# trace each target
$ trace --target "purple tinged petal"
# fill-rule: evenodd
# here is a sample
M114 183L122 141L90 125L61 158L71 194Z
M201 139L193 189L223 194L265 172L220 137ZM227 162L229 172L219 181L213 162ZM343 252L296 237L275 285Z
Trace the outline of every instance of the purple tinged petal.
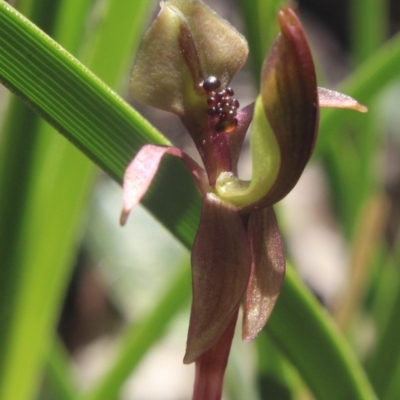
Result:
M266 323L269 318L279 296L284 279L285 273L285 260L283 243L277 223L273 207L269 207L264 209L256 211L250 214L248 224L248 233L252 257L252 262L251 271L244 304L242 337L244 341L248 342L254 339Z
M361 104L350 96L329 89L318 87L318 92L319 106L322 107L349 109L350 109L365 113L368 111L368 108Z
M301 25L294 11L287 6L281 10L278 15L281 28L281 33L276 40L263 67L261 81L261 95L265 112L277 139L281 155L281 161L279 173L273 185L262 202L264 206L274 204L288 194L297 182L311 156L316 141L319 115L317 85L314 65L309 47Z
M181 159L192 175L200 191L204 194L208 190L207 178L203 169L192 159L178 148L157 146L148 144L142 147L137 154L126 170L124 177L123 188L123 208L120 219L120 224L124 225L131 211L141 200L147 191L160 165L162 159L165 154L171 155Z
M242 220L235 208L212 194L207 194L204 199L200 223L192 250L192 275L193 297L186 353L184 359L184 363L188 364L194 361L213 346L220 338L227 328L236 312L247 285L249 277L251 260L247 234Z
M235 330L239 306L231 319L231 320L227 328L216 344L196 359L196 366L194 390L192 400L221 400L224 375L228 360L231 345Z

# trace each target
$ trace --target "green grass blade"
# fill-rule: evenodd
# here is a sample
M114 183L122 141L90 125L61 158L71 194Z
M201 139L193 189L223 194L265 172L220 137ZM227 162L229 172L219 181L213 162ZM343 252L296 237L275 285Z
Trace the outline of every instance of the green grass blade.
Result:
M89 45L85 46L85 53L83 59L86 65L91 66L91 71L101 78L104 83L114 88L119 88L121 84L121 78L125 78L127 70L131 68L131 56L135 53L147 21L147 16L155 4L155 1L144 1L119 0L115 1L108 1L104 8L99 29L100 34L93 35L93 39ZM128 61L128 63L121 63L120 59ZM97 50L102 48L102 52Z
M257 87L259 84L259 79L261 71L261 67L264 60L274 39L275 39L279 29L277 17L278 8L287 1L281 0L240 0L239 2L245 22L247 39L248 39L253 70L253 75L256 79Z
M2 377L0 398L29 399L37 386L37 376L40 372L41 356L47 346L58 315L59 307L69 276L69 271L79 236L76 229L81 225L82 205L86 203L93 178L93 167L83 155L50 130L43 123L42 130L38 142L35 146L35 161L31 166L34 178L30 180L25 174L21 182L30 181L30 189L24 214L24 222L19 237L19 247L13 251L18 253L18 258L14 262L20 272L15 283L10 289L14 291L17 303L13 312L10 334L10 341L7 345L7 352L2 352L6 368ZM71 48L77 37L65 35L72 24L66 24L58 29L57 36ZM78 17L77 10L85 11L81 1L80 7L74 7L73 16ZM115 67L125 54L121 53L119 58L112 61ZM144 2L135 2L135 9ZM43 186L47 188L46 194L42 193ZM137 14L138 19L143 20L142 15ZM102 51L103 55L107 57L107 51ZM118 78L116 69L114 81ZM7 153L15 157L15 152ZM136 30L129 28L129 33ZM131 40L126 45L133 45ZM110 82L113 77L109 74ZM27 134L27 130L20 132ZM63 211L63 205L67 210Z
M66 50L75 55L78 54L83 42L82 38L86 38L85 31L85 27L92 1L88 0L79 1L71 0L69 1L62 1L59 6L58 12L55 18L53 32L51 36L55 38Z
M400 387L398 382L400 374L400 342L398 339L398 334L400 327L400 275L398 267L400 257L399 236L397 235L394 246L394 253L389 256L386 248L383 254L389 259L379 263L384 267L378 270L378 275L374 282L378 281L379 284L374 304L375 308L373 311L378 328L376 345L368 360L366 368L371 382L380 398L385 399L396 398L400 392L396 392Z
M364 63L344 82L336 90L348 94L367 106L369 106L375 96L381 92L390 82L400 77L400 70L398 67L400 64L400 33L389 41L376 52ZM317 157L321 156L328 147L329 149L330 136L335 134L341 125L342 118L338 117L350 111L331 109L326 109L321 113L320 132L319 137L314 155Z
M3 127L0 143L0 255L1 262L0 275L0 321L0 354L4 354L7 347L7 340L9 332L9 321L13 314L12 307L16 293L15 286L18 281L20 274L19 270L15 268L15 249L23 216L21 212L24 208L31 175L30 167L33 157L33 150L37 137L35 133L38 123L38 118L31 110L25 111L23 105L18 99L13 99L8 108L7 118ZM4 357L0 357L0 374L4 367ZM32 133L25 137L25 132ZM20 110L24 110L22 115Z
M78 398L81 400L100 400L117 398L123 384L150 348L156 342L162 337L171 320L182 308L187 306L190 298L190 291L191 287L190 280L190 265L188 257L182 264L176 276L169 283L164 294L158 300L155 307L144 319L128 329L123 335L121 348L119 354L111 367L109 372L93 388L83 395Z
M353 57L357 64L363 62L371 56L381 45L385 41L388 31L388 19L389 15L388 10L389 2L386 0L353 0L350 2L351 24L351 44Z
M59 340L55 340L53 345L49 350L47 357L46 377L49 384L49 391L52 395L52 397L58 400L73 400L76 396L76 390L75 383L72 377L69 355L63 345Z
M58 319L59 306L69 278L70 268L63 267L72 265L74 258L74 249L79 238L75 229L82 217L81 203L88 197L88 184L77 187L75 177L80 176L85 183L91 180L91 170L86 169L87 161L75 148L76 156L63 157L70 147L66 141L56 142L49 153L45 137L41 141L43 151L36 150L32 186L28 194L26 207L24 211L24 222L21 226L16 254L15 265L19 266L21 273L15 287L17 291L10 329L7 350L3 355L6 368L1 377L0 390L0 398L20 400L30 399L36 392L44 354L53 337L52 330ZM48 168L59 169L59 161L63 161L62 168L55 176L49 178ZM60 212L63 203L71 207L68 213ZM42 188L51 188L50 193Z
M17 98L13 97L9 103L2 131L0 145L0 257L2 261L0 275L0 304L5 305L0 311L2 323L0 335L0 353L4 355L7 344L8 336L7 332L10 327L9 321L14 315L13 306L14 300L18 295L17 285L20 277L23 273L16 262L16 253L20 227L23 222L22 212L26 207L27 194L31 185L32 175L32 164L41 126L41 120L36 113L29 109ZM59 11L58 7L60 3L64 4L68 1L36 0L18 1L18 6L23 13L28 14L39 26L51 33L55 27L54 20ZM1 357L0 364L5 360Z
M28 208L27 204L35 177L34 170L35 154L40 136L39 131L43 124L40 118L17 99L13 98L10 104L5 124L3 128L0 150L1 154L0 171L0 243L0 257L2 264L0 275L0 292L1 318L2 322L0 335L1 361L1 378L8 382L0 385L6 392L8 383L11 388L26 388L26 393L30 392L30 388L34 379L30 379L30 383L23 382L24 371L28 370L30 365L36 371L36 361L41 358L42 344L37 350L37 343L31 342L29 354L33 354L32 363L26 362L30 356L25 353L19 361L20 365L27 365L27 369L16 366L15 370L19 384L13 384L14 380L10 375L14 360L10 353L15 347L17 338L14 329L23 314L18 314L17 308L21 301L21 285L28 272L21 262L21 229L24 225L28 213L20 211ZM73 3L69 1L36 1L29 0L18 2L18 6L25 14L29 14L34 21L47 30L53 31L56 26L55 17L60 11L58 6ZM42 267L34 273L34 277L41 276L45 280L47 276ZM65 44L69 44L67 40L74 36L75 29L66 36ZM83 4L88 5L88 1L80 1L81 9ZM38 212L43 215L48 211L44 209ZM40 324L34 324L40 333ZM75 8L75 17L80 17ZM59 268L61 280L64 276ZM45 298L46 302L51 302L51 298ZM15 394L9 394L13 398L17 398ZM27 321L31 320L33 316L28 316ZM81 154L75 151L78 156L82 158ZM68 237L68 229L64 230ZM86 176L83 170L82 177ZM33 278L32 284L37 281ZM36 350L37 357L33 355Z
M275 344L270 335L265 334L261 334L256 339L259 368L259 372L258 381L262 400L273 398L301 398L300 394L308 390L301 379L297 371Z
M274 340L295 366L318 400L338 400L347 399L358 400L376 399L366 376L348 345L331 320L317 302L297 279L293 270L288 267L286 277L281 296L267 326L266 331Z
M2 68L1 79L5 85L26 101L34 101L36 110L46 119L79 147L91 148L91 158L97 161L112 177L121 177L127 163L133 156L132 148L137 148L149 139L156 143L167 144L163 137L114 93L66 52L13 10L8 4L2 1L0 5L1 31L1 62ZM111 143L117 133L120 138L119 143ZM110 126L118 132L109 136ZM108 158L107 166L100 160ZM120 160L123 153L125 160Z
M381 127L381 120L377 117L377 113L372 110L368 113L361 115L356 114L350 115L344 120L342 128L337 130L335 135L329 135L325 142L329 144L325 149L322 161L329 180L332 196L332 202L344 233L346 237L352 240L362 217L366 203L377 189L375 166L376 166L376 151L381 145L378 133Z
M398 334L400 327L400 315L399 311L400 307L400 292L398 291L395 301L391 309L391 314L389 318L389 322L382 336L379 341L379 345L376 350L376 354L370 367L368 372L371 380L371 382L380 398L387 398L387 392L391 384L393 384L397 380L399 375L394 373L398 370L400 351L400 342L398 339Z
M16 12L6 2L0 1L0 59L1 63L0 80L11 90L22 98L112 177L118 182L121 182L124 170L143 143L170 144L158 131L77 61ZM164 162L153 186L144 202L152 209L161 208L157 217L179 237L184 243L189 244L195 232L195 227L198 220L200 200L190 176L182 168L178 161L168 158ZM169 180L162 179L169 175Z
M367 115L358 115L354 113L342 119L342 126L335 132L329 135L329 143L324 154L323 161L328 178L332 187L331 191L334 204L346 237L352 238L356 227L361 217L361 213L374 185L375 175L373 169L375 165L376 150L379 146L379 126L373 104L369 103L370 109ZM351 12L350 24L352 51L352 58L358 64L368 59L379 48L386 38L387 23L387 1L373 0L362 1L358 0L352 0L350 4Z
M398 397L400 392L400 360L398 357L397 362L395 368L392 374L391 375L391 380L388 386L385 391L385 396L381 398L384 400L390 400L394 399Z

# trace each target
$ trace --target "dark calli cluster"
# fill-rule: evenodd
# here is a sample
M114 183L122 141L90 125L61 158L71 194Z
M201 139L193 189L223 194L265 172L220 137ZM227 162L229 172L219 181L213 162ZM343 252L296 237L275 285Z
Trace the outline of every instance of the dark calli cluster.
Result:
M221 86L220 80L212 75L204 80L202 87L207 93L207 103L209 107L207 112L210 117L218 118L215 127L216 132L231 132L238 126L238 121L236 117L238 109L240 105L239 101L234 96L234 92L232 88L228 87L220 90Z

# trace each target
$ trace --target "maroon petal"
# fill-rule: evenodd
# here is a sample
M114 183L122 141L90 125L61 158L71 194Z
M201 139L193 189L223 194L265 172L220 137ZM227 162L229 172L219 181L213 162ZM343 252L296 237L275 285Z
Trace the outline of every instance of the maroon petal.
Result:
M285 270L285 260L283 243L277 223L273 207L269 207L264 209L256 211L250 214L248 225L248 233L252 258L251 272L246 292L246 296L244 305L243 326L242 337L244 341L249 341L253 340L266 323L271 314L279 295L284 280Z
M269 122L274 132L280 149L281 161L279 172L275 182L262 202L265 205L272 205L287 195L297 182L307 163L312 153L317 135L319 110L318 105L318 97L315 70L309 46L301 25L294 11L287 6L279 12L279 21L281 28L281 33L276 40L263 67L261 81L261 93L264 109Z
M192 159L178 148L157 146L148 144L142 147L126 170L124 177L123 188L123 208L120 219L120 224L124 225L131 211L141 200L144 195L147 191L158 169L163 156L167 154L180 158L191 173L200 191L205 194L207 187L207 178L203 169Z
M212 194L207 194L204 199L200 224L194 243L192 251L192 275L193 297L187 345L184 361L188 365L208 350L220 339L236 312L247 285L250 271L250 251L246 232L241 218L233 206L224 202Z
M227 328L216 344L196 359L196 366L194 390L192 400L221 400L224 375L228 360L231 345L234 334L237 317L239 308L237 308Z

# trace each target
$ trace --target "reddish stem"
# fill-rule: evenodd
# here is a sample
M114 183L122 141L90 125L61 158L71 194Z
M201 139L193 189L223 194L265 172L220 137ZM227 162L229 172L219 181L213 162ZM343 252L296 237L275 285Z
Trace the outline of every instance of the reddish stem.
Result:
M223 381L228 359L236 324L239 308L238 308L226 330L217 343L207 351L200 356L196 361L196 368L194 390L192 400L220 400L222 395Z

